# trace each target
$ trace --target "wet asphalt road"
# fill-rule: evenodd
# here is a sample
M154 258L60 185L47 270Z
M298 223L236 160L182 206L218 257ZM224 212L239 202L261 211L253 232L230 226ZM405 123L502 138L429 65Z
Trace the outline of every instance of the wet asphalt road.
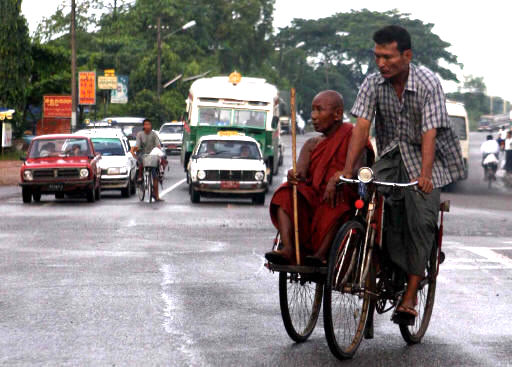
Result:
M45 196L40 204L23 205L18 188L0 188L0 365L66 365L291 366L359 365L372 366L503 366L512 365L512 199L512 193L501 184L489 191L482 180L478 148L485 134L472 134L470 179L457 185L443 197L452 200L452 212L446 216L444 249L448 257L439 275L436 302L430 326L422 344L407 348L389 314L376 317L375 339L363 341L353 361L340 362L330 355L324 336L321 319L309 342L296 346L286 335L280 315L276 274L270 274L263 266L263 253L270 248L275 232L268 217L268 194L266 206L252 206L249 201L206 200L197 206L190 203L186 184L179 184L185 176L179 165L179 157L173 155L165 187L174 189L165 195L165 202L154 204L142 203L135 197L123 199L116 193L104 193L102 201L92 204L79 200L58 200ZM289 136L283 136L287 146L285 164L271 189L276 189L290 163Z

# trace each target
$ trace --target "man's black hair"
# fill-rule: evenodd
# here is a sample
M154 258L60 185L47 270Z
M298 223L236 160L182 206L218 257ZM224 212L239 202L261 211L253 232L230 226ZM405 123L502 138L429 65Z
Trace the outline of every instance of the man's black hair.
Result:
M375 32L373 36L374 43L381 45L390 44L396 41L398 50L402 53L407 50L409 50L412 48L411 43L411 38L409 32L404 28L400 26L396 25L390 25L382 28Z
M151 120L147 118L143 120L143 126L144 124L144 123L149 122L151 124L152 124Z
M487 135L487 140L493 140L493 136L491 135Z

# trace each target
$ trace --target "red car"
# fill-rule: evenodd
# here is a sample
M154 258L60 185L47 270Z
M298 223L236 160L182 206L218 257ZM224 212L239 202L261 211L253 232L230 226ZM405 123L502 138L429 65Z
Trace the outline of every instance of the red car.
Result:
M23 202L30 203L32 199L39 203L42 194L54 194L56 198L63 198L65 194L84 194L90 203L100 199L101 191L100 181L101 173L98 162L101 157L95 150L90 138L67 134L59 134L57 135L45 135L34 138L31 143L26 157L20 171Z

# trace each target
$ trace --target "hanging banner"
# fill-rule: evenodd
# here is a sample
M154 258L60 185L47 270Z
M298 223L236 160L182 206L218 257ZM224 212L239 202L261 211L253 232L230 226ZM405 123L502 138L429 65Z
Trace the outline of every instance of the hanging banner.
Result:
M43 98L43 118L71 118L72 106L72 100L71 96L65 95L44 95Z
M4 147L11 147L12 145L12 125L11 123L3 122L2 125L2 142L1 146Z
M114 103L119 104L126 104L128 101L128 76L124 75L121 75L117 77L117 88L114 90L112 90L111 97L111 103L114 104Z
M96 73L93 71L88 71L86 72L79 72L79 105L96 105Z

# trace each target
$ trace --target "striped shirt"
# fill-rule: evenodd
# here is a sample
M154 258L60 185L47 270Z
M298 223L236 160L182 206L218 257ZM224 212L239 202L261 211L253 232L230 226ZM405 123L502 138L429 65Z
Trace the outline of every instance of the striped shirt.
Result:
M398 147L410 178L414 179L420 176L422 157L421 149L422 141L422 135L430 129L437 129L435 157L432 172L432 180L435 188L439 188L464 177L464 165L459 141L455 133L447 114L445 97L440 81L433 72L424 67L420 67L410 64L409 75L400 101L390 81L384 78L378 72L370 75L363 82L351 112L353 116L372 121L375 117L375 125L377 148L381 157Z

